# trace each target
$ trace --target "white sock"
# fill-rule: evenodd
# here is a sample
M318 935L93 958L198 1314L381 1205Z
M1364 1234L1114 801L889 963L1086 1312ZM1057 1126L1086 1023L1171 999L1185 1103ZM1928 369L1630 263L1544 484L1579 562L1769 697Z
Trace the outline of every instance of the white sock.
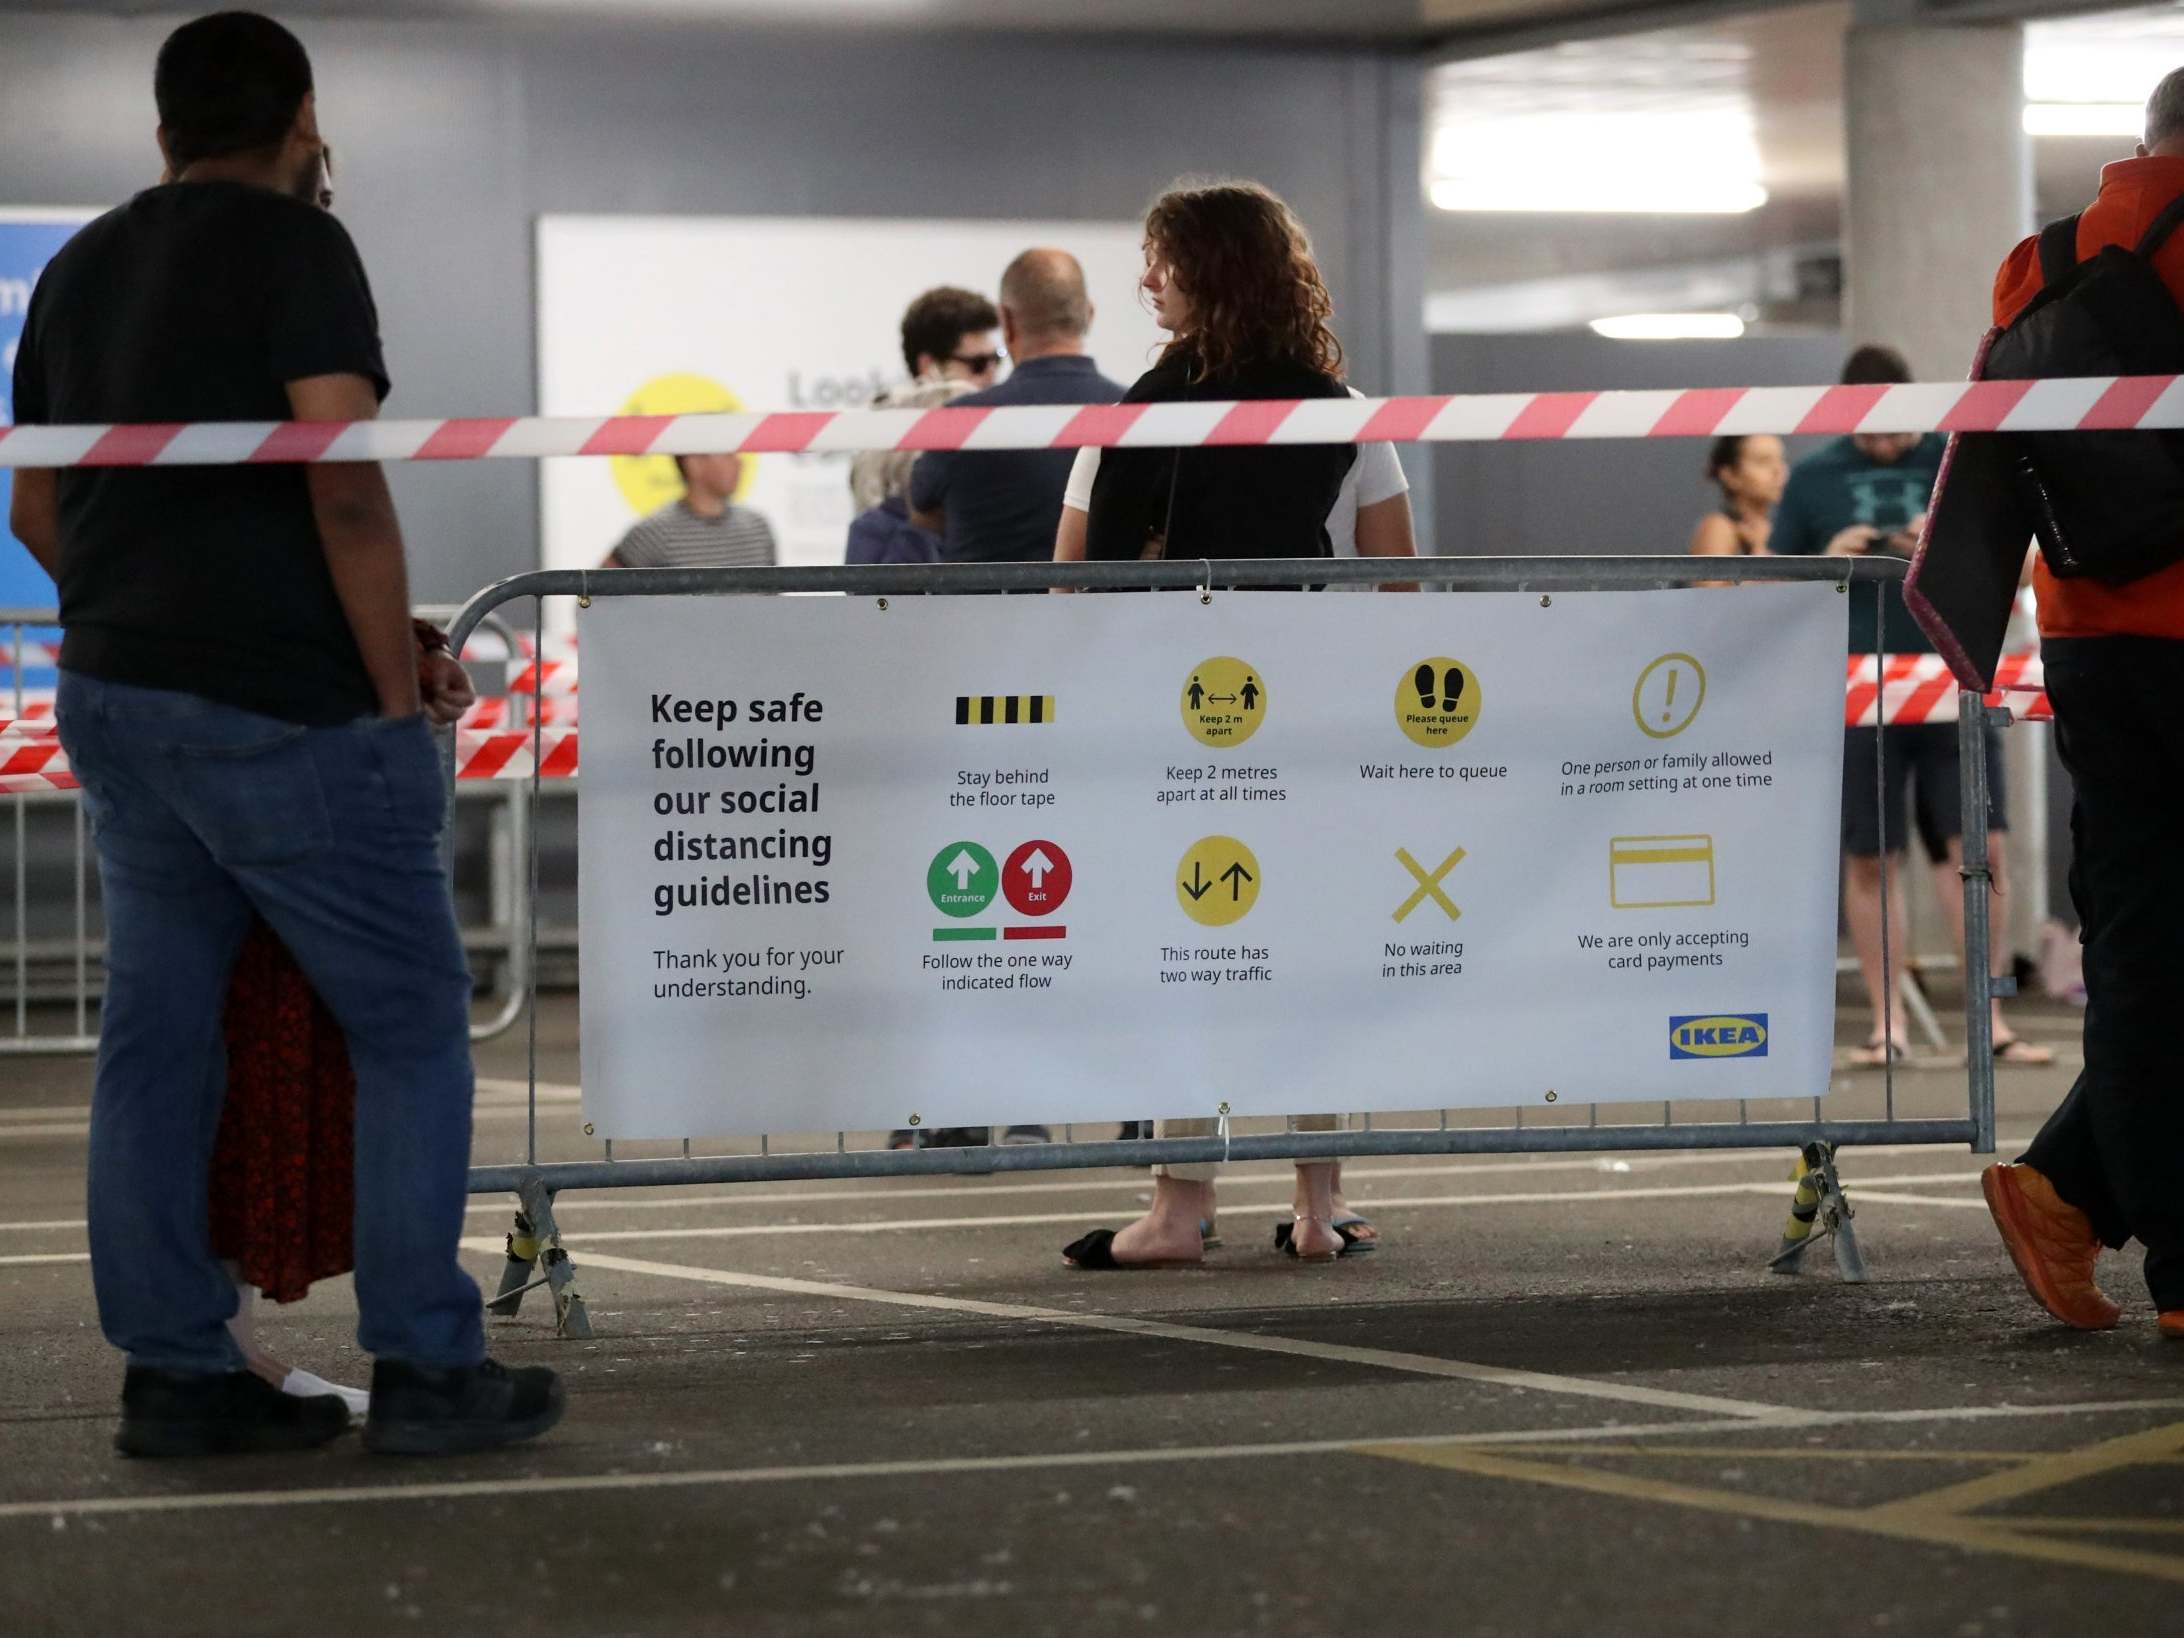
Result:
M338 1396L345 1402L353 1419L363 1419L368 1414L369 1394L364 1390L342 1387L304 1370L292 1368L281 1384L281 1392L297 1397Z

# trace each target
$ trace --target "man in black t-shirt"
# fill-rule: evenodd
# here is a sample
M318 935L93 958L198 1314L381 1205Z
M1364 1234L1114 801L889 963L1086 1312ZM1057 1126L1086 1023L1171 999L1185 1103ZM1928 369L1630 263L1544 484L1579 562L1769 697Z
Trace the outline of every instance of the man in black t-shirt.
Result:
M58 724L97 836L108 936L108 974L90 1144L89 1228L101 1326L128 1358L118 1447L128 1455L188 1455L320 1445L347 1426L342 1400L289 1398L248 1371L229 1329L237 1292L210 1247L206 1180L225 1076L220 1020L232 962L254 914L272 925L345 1030L356 1081L356 1277L361 1343L376 1356L366 1444L418 1454L481 1448L542 1432L560 1417L561 1390L548 1370L506 1371L484 1357L479 1292L458 1264L470 1136L469 978L439 853L446 791L430 724L467 693L457 666L442 655L419 672L399 526L376 463L24 470L14 484L12 527L58 584L64 633ZM372 419L388 386L367 278L345 230L314 203L323 164L308 57L292 34L254 13L223 13L183 26L161 48L154 84L170 181L91 223L54 258L32 296L15 370L15 411L23 423L348 422ZM323 453L337 428L284 433L288 452Z

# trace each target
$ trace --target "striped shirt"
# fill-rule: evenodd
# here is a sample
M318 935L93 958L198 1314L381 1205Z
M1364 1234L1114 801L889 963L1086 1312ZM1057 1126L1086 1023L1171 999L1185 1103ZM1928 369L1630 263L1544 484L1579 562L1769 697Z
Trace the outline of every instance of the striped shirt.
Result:
M617 546L614 554L621 566L635 568L700 568L773 566L776 562L775 538L763 515L749 508L730 503L719 518L706 519L691 511L684 501L676 500L633 525Z

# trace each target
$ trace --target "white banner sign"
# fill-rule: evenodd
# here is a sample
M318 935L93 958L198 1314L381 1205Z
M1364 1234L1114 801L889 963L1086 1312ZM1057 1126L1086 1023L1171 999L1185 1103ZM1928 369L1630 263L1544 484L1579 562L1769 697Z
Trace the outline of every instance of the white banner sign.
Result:
M1832 1052L1845 601L1832 586L1751 586L1729 591L1330 598L1276 593L874 599L600 599L582 617L585 699L581 866L584 1106L601 1135L635 1138L1131 1118L1817 1095L1827 1090Z
M1135 294L1144 265L1137 222L545 216L537 227L540 412L547 415L868 408L880 391L908 377L898 339L902 311L926 288L953 284L995 297L1002 270L1024 248L1057 245L1081 259L1097 314L1087 344L1105 374L1126 386L1145 371L1164 338ZM680 496L682 486L668 457L541 461L543 564L548 568L595 567L637 519ZM740 499L767 518L786 564L840 563L853 511L848 485L850 456L774 454L747 459Z

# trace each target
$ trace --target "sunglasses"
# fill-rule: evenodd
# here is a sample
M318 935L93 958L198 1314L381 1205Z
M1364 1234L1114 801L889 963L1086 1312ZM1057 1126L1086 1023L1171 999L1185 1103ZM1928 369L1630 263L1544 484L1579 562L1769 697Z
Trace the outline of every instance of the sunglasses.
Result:
M958 363L975 373L987 373L997 369L1002 360L1003 355L998 352L983 352L985 353L951 355L951 361Z

